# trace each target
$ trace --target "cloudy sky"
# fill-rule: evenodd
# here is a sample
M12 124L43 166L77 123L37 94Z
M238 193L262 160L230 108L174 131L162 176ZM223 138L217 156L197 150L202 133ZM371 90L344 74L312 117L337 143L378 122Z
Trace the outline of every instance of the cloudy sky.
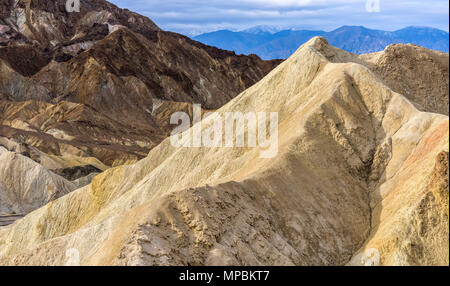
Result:
M149 17L164 29L191 35L222 29L241 30L258 25L268 25L283 28L310 29L330 31L343 25L362 25L372 29L394 30L409 26L429 26L449 31L449 0L443 0L289 0L109 0L120 7L129 9Z

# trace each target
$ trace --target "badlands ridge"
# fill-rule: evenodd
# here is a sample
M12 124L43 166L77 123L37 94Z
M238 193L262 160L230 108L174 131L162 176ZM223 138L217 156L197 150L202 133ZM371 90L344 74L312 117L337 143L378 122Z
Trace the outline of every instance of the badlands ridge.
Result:
M359 57L331 47L324 38L313 38L261 80L221 107L217 112L279 112L279 154L273 159L261 159L259 148L174 148L168 137L149 152L148 156L137 163L110 168L93 178L92 183L71 192L74 184L44 171L28 159L1 149L0 182L10 182L5 186L0 185L0 198L13 191L18 196L24 189L10 187L18 184L33 185L33 174L42 178L35 186L34 195L50 202L9 226L0 228L0 265L66 265L70 251L77 250L82 265L449 265L449 210L448 163L449 141L448 96L448 55L409 45L394 45L379 53ZM26 211L27 200L0 207L14 209L19 203ZM3 165L5 160L11 164L25 166L11 170ZM43 185L50 186L44 191L35 191ZM212 118L205 118L204 129Z

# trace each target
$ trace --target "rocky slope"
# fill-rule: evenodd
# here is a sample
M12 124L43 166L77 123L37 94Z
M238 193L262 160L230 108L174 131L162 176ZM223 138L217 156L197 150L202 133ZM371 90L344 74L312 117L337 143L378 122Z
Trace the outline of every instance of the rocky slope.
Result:
M13 152L9 152L4 148L0 146L0 214L26 214L45 205L50 202L75 190L76 186L63 178L49 171L29 158Z
M50 169L73 168L92 166L102 171L112 166L132 163L146 156L148 152L168 136L173 127L169 124L167 114L188 109L192 103L200 103L207 109L218 108L258 81L277 65L280 61L263 61L255 56L237 56L233 53L206 46L177 34L163 31L149 19L101 0L81 0L81 13L66 13L64 0L7 0L0 3L0 135L28 150L32 159Z
M422 111L434 112L446 115L449 115L449 54L425 49L414 45L397 45L388 46L383 52L366 55L360 57L372 71L378 75L388 85L395 91L404 95Z
M94 178L91 184L75 191L35 211L6 229L0 229L0 263L7 265L64 265L67 261L66 250L77 251L84 265L349 265L448 265L448 178L449 116L419 111L407 98L389 88L389 82L370 70L372 64L330 46L324 38L314 38L262 80L219 109L217 114L203 120L203 131L226 112L279 112L279 153L274 159L260 159L261 148L174 148L167 138L149 153L148 157L135 164L112 168Z
M449 54L437 51L429 50L425 48L413 45L394 44L387 47L384 51L372 54L358 55L348 53L329 45L318 46L319 50L329 60L333 62L354 62L365 66L371 70L381 80L394 91L403 95L420 110L423 111L449 115Z

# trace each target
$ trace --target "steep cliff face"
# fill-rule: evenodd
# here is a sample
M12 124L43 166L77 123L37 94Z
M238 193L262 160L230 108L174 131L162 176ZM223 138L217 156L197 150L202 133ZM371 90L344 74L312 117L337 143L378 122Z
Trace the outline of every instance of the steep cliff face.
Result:
M81 1L81 13L66 13L64 1L25 0L21 1L2 1L0 17L0 111L0 135L37 151L33 158L42 157L42 153L52 158L51 167L55 169L92 165L92 160L99 160L94 166L102 170L108 167L132 163L146 156L150 150L166 138L173 128L166 114L187 110L192 103L201 103L206 110L218 108L258 81L281 62L263 61L256 57L237 56L233 53L206 46L174 33L162 31L148 18L117 7L103 0Z
M314 38L263 79L218 110L218 114L205 118L202 122L203 131L227 112L279 112L279 152L273 160L260 158L261 148L176 148L166 139L149 153L148 157L135 164L110 169L94 178L91 184L67 195L43 207L6 229L0 229L0 263L8 265L63 265L67 262L66 249L77 250L83 265L333 265L357 264L408 265L422 264L433 265L448 264L448 257L437 252L448 253L448 183L444 177L448 173L449 125L448 116L418 111L410 101L384 84L372 71L350 55L332 47L322 38Z

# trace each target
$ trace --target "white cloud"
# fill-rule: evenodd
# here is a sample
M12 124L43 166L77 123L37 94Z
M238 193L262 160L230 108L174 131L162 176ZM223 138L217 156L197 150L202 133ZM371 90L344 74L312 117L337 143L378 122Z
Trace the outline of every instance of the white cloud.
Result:
M448 12L449 2L445 0L430 0L426 1L412 0L380 0L380 13L369 13L366 9L366 0L225 0L108 0L118 5L148 16L164 29L189 34L194 34L221 29L240 30L258 25L272 25L280 27L322 30L331 30L343 25L361 25L376 29L393 30L413 25L418 26L430 26L443 29L448 31Z

